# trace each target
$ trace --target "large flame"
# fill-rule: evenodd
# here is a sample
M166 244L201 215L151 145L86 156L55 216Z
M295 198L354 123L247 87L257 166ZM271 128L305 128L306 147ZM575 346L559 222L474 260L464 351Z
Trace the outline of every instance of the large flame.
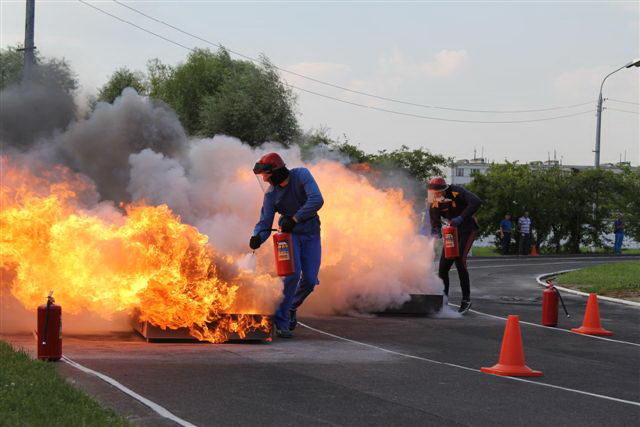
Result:
M237 308L239 284L222 279L213 261L216 256L206 236L193 227L185 224L165 205L149 206L139 203L121 206L125 213L108 204L96 204L95 188L90 180L63 167L48 168L34 173L29 168L3 156L0 160L1 175L0 188L0 268L15 272L14 280L8 285L12 294L28 308L36 308L51 289L67 313L75 314L85 310L106 315L134 308L139 310L141 320L165 328L189 328L194 337L212 342L224 342L231 332L244 336L249 330L269 327L265 318L256 320L251 316L242 316L232 319L224 315Z

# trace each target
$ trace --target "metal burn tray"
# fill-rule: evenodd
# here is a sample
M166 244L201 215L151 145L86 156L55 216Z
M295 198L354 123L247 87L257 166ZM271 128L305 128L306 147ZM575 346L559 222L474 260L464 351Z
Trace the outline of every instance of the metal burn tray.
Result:
M191 335L188 328L168 329L170 328L163 329L146 321L139 320L139 311L135 310L131 317L131 324L134 330L140 334L147 342L162 342L171 341L194 342L200 342L196 338ZM267 317L269 325L268 331L257 329L247 332L245 336L241 337L238 333L230 332L226 342L241 341L272 341L274 331L272 315L252 314L243 314L247 316L251 316L258 321L263 317ZM239 314L230 313L223 316L237 319ZM211 328L215 328L216 321L207 324Z
M375 313L379 315L400 316L427 316L435 314L442 309L443 301L443 295L411 294L410 299L400 306L389 308L384 311Z

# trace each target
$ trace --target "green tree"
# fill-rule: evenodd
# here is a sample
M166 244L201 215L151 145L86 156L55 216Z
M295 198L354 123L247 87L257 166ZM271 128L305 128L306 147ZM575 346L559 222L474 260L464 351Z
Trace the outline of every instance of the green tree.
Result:
M125 88L130 87L136 90L139 94L143 95L148 92L144 74L140 72L134 72L125 67L115 70L108 80L99 90L97 100L112 103L119 96Z
M154 59L148 65L151 96L165 101L177 112L184 127L191 134L199 134L210 136L217 134L225 134L237 137L252 145L256 145L266 141L277 141L286 144L292 142L299 132L295 111L295 98L291 90L281 80L274 66L264 57L261 66L245 61L233 60L224 48L215 53L205 49L197 49L189 55L186 62L171 68Z
M221 133L235 136L253 146L266 141L277 141L288 145L299 132L297 122L293 108L294 98L291 90L282 83L276 69L265 60L260 68L248 62L234 61L231 74L220 86L217 93L205 96L200 112L200 133L210 136Z
M543 168L533 168L527 165L518 165L512 162L502 165L492 165L485 175L476 175L468 187L485 201L485 205L478 213L482 236L495 235L499 222L506 213L510 213L515 221L526 211L529 211L538 248L544 245L556 252L563 250L578 254L581 246L590 245L597 247L607 247L610 243L605 236L611 229L612 220L616 212L627 212L638 207L631 195L633 184L625 183L624 178L633 181L632 175L617 174L603 169L578 170L568 171L559 167Z
M47 86L51 86L62 89L71 95L78 89L78 80L69 63L63 58L48 58L42 57L37 50L35 54L36 66L34 74L34 80ZM24 62L24 55L19 44L15 46L10 46L5 49L0 49L0 90L11 84L20 82L22 79L22 73Z
M411 149L404 145L394 151L381 150L374 154L367 153L358 146L351 143L345 134L344 140L332 140L328 134L328 129L323 128L303 134L297 143L301 146L303 153L317 146L324 146L348 158L351 163L367 163L378 170L400 170L419 182L425 182L429 177L443 175L443 169L453 160L440 155L435 155L425 148Z
M481 236L497 236L497 231L499 227L499 222L503 219L505 214L510 213L514 221L531 207L533 200L528 189L533 179L533 175L529 166L508 162L504 164L492 164L486 174L474 174L474 180L466 187L477 195L485 202L477 214L480 226L479 232Z
M633 169L626 167L619 176L620 181L618 191L613 194L614 198L614 208L617 214L623 215L625 227L625 234L640 243L640 168Z
M407 145L402 145L401 148L392 151L382 150L375 156L373 163L379 165L387 165L404 171L411 176L421 182L425 182L429 177L438 176L443 174L443 167L445 167L453 160L440 155L433 154L428 150L422 147L411 150Z

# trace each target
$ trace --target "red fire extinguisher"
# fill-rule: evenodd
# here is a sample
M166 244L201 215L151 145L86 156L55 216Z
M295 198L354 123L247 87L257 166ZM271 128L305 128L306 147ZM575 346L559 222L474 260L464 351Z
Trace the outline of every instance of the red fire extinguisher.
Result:
M559 299L568 318L570 317L563 300L557 288L553 285L552 281L547 281L547 286L543 292L542 315L542 325L554 327L558 325L558 302Z
M446 259L454 259L459 257L459 252L458 235L457 228L449 224L443 227L442 231L444 243L444 253Z
M273 237L276 268L278 276L287 276L293 274L295 270L293 249L291 233L277 232Z
M41 360L58 361L62 356L62 335L61 312L61 306L56 304L51 292L47 298L47 303L39 306L37 310L37 357Z

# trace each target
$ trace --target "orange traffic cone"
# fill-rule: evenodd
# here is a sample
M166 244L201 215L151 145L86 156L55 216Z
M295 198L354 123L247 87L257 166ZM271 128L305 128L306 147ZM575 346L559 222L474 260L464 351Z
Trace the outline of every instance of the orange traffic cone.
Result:
M519 317L516 315L509 315L508 317L503 339L498 363L492 367L481 367L481 371L487 373L504 376L542 376L543 372L533 370L526 366L519 323Z
M534 244L531 251L530 256L538 256L538 254L537 249L535 244Z
M598 335L609 336L613 335L613 332L603 329L601 325L597 296L595 293L590 293L583 322L581 328L572 328L571 331L577 333L592 335Z

